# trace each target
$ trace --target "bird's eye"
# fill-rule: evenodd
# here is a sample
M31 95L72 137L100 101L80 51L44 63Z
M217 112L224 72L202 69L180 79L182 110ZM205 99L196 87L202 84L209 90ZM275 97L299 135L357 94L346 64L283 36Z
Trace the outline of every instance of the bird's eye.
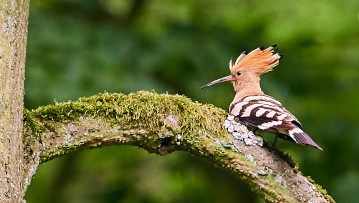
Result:
M241 76L241 72L237 72L238 77L240 74Z

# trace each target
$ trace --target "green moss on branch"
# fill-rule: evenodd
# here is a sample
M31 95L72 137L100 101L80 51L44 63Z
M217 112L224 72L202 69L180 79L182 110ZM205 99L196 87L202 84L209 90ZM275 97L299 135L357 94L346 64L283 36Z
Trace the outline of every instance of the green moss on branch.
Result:
M197 102L193 102L184 96L179 95L157 94L153 92L148 92L143 91L127 95L119 94L111 94L105 93L85 98L81 98L77 101L72 101L45 106L31 111L26 110L24 121L26 126L32 130L34 136L40 139L41 132L46 132L54 130L49 127L55 122L65 122L63 123L77 122L81 119L86 118L100 118L109 120L112 124L130 124L144 126L148 129L156 129L163 126L163 116L171 114L174 118L179 118L179 129L184 132L190 132L199 128L203 128L210 131L214 134L218 134L218 128L221 128L221 122L225 117L225 111L216 108L212 105L203 105Z

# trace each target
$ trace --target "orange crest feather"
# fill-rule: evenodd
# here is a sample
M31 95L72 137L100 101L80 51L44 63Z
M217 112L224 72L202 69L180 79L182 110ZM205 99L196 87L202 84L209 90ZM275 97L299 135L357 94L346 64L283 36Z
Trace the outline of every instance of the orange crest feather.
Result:
M230 65L229 65L231 72L235 72L239 70L244 69L248 71L251 71L260 75L260 74L265 73L272 70L272 68L278 65L281 55L277 53L275 54L274 55L275 50L273 48L277 45L272 45L274 46L269 47L266 49L262 48L258 48L254 50L247 54L246 52L242 52L242 53L237 59L234 65L232 65L232 61L230 61Z

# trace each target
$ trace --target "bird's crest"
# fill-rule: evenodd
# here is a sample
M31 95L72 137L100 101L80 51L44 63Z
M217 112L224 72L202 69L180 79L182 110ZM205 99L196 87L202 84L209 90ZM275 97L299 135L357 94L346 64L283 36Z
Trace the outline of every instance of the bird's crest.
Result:
M242 52L240 56L239 56L236 61L232 66L232 60L230 61L229 66L231 72L235 73L239 70L245 70L250 71L259 75L263 73L265 73L272 70L272 68L279 64L279 60L282 56L278 53L274 54L276 45L273 45L265 49L262 47L260 47L248 53L246 51Z

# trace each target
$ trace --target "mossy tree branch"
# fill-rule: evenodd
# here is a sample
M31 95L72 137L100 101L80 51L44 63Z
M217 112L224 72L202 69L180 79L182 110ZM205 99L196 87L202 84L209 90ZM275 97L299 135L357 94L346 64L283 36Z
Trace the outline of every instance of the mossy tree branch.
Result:
M26 167L28 183L35 172L38 164L72 152L109 145L116 145L125 144L139 146L153 153L165 155L174 151L187 151L204 158L216 165L230 171L250 186L250 188L270 202L335 202L332 198L309 178L303 176L290 158L276 151L271 151L267 148L258 146L246 146L243 141L237 140L222 127L227 114L224 110L217 108L212 105L205 105L192 101L184 96L164 94L160 95L152 92L140 92L127 95L107 93L80 99L74 102L58 103L25 112L24 119L25 133L24 138L27 163Z

